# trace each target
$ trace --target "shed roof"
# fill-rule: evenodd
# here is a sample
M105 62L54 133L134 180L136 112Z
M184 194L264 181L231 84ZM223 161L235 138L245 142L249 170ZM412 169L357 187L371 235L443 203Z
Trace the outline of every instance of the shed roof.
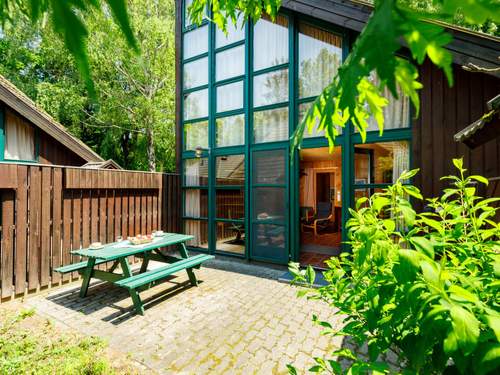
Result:
M55 139L72 151L88 162L103 162L104 160L88 146L80 140L68 132L65 127L54 119L47 113L36 105L32 100L2 75L0 75L0 100L13 109L28 120L34 125Z

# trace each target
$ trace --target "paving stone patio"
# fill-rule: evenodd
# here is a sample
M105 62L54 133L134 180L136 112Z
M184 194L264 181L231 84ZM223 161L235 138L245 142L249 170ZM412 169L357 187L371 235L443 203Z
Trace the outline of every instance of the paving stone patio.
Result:
M83 299L78 298L79 284L73 283L27 299L26 304L35 308L38 313L70 328L89 335L97 335L106 339L112 349L128 354L153 372L183 374L286 374L286 363L293 363L302 373L312 365L312 357L324 355L341 346L341 339L320 335L320 328L311 324L312 313L335 324L331 310L325 303L296 298L297 288L277 281L286 269L253 264L225 258L218 258L197 271L198 279L202 281L198 287L190 287L185 272L141 294L146 308L145 316L136 315L127 291L111 285L93 282L87 297Z

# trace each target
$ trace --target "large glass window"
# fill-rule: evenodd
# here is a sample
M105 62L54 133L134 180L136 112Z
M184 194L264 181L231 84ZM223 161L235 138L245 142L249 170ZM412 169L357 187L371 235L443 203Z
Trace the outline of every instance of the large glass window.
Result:
M311 97L319 95L326 86L331 83L342 61L342 40L340 36L305 23L299 23L299 59L298 63L299 75L299 98Z
M243 87L243 81L239 81L237 82L217 87L217 113L244 108L243 107L244 96Z
M242 114L238 115L219 118L216 121L216 146L221 147L243 145L245 142L245 116Z
M244 39L245 35L245 30L243 26L242 28L243 23L242 21L243 17L241 14L238 18L236 26L231 22L233 21L229 21L227 25L227 34L218 28L216 28L216 48L218 48L235 43Z
M244 44L240 46L236 47L225 50L216 54L216 80L219 81L243 75L245 71L245 66L244 62L245 58L245 49Z
M208 88L203 90L195 91L184 95L184 120L191 120L201 118L208 117Z
M277 141L282 141L288 139L288 123L289 125L288 107L274 109L254 112L254 142L259 143Z
M280 185L285 184L286 178L285 179L286 164L289 160L285 157L285 153L281 150L271 150L269 151L261 151L254 153L253 182L255 184L267 184Z
M197 87L202 86L208 84L208 57L206 57L184 64L184 73L183 77L184 89L188 89Z
M288 69L284 69L275 71L258 75L254 77L254 96L253 94L254 107L274 104L288 101L289 97Z
M391 184L395 182L404 170L409 170L409 142L405 141L397 141L395 142L385 142L366 144L360 144L355 146L355 157L354 161L355 167L355 184Z
M236 254L243 255L245 254L245 244L246 234L244 222L233 222L221 221L216 223L216 249L223 252Z
M185 27L188 27L192 25L192 23L189 16L189 8L191 5L193 1L194 0L185 0L184 17L184 23ZM204 14L204 18L206 18L207 12L206 14L206 9L205 7Z
M208 222L203 220L184 220L184 233L190 235L194 236L194 239L187 242L187 245L191 247L195 247L199 248L208 249L209 245L208 238Z
M185 186L208 186L208 158L197 158L193 159L184 159L184 182Z
M205 25L198 28L188 32L184 33L184 41L183 45L184 49L184 59L188 59L192 57L200 55L208 52L208 25Z
M184 135L185 139L184 150L195 150L199 147L206 149L208 148L208 121L201 121L203 122L189 123L184 125Z
M184 216L192 218L208 218L208 189L185 189L184 194Z
M228 156L221 156L216 158L216 184L225 186L232 185L243 186L245 181L245 160L243 155L232 155Z
M254 62L253 66L255 71L286 63L289 61L289 52L288 47L289 43L288 22L288 18L282 15L278 15L274 24L269 18L262 17L255 25L254 30Z

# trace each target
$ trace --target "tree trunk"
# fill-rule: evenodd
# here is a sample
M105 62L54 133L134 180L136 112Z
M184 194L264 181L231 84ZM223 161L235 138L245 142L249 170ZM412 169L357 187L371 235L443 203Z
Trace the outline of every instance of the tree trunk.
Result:
M147 150L148 163L149 171L154 172L156 171L156 161L153 136L153 131L151 126L150 126L146 128Z

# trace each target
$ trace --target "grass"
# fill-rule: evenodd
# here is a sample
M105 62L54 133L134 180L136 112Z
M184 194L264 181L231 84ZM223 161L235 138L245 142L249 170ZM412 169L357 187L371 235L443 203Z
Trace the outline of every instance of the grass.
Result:
M129 368L117 368L112 363L104 341L97 337L85 337L58 330L47 320L43 319L36 315L34 310L23 310L19 312L8 311L0 311L0 374L14 375L19 374L82 374L87 375L137 373Z

